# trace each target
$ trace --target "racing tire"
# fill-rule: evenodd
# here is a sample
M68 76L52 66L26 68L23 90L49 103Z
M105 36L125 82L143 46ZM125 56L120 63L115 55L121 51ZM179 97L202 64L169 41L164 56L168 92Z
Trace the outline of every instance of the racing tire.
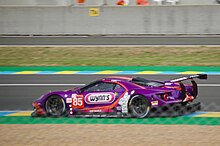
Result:
M193 86L193 94L194 98L196 98L198 94L198 87L197 83L193 80L191 82Z
M143 118L147 117L150 111L150 104L148 100L146 99L147 98L141 95L136 95L132 97L129 102L129 111L132 117L139 118Z
M46 115L52 117L59 117L66 116L67 111L65 102L64 102L63 98L57 95L53 95L51 96L46 100L45 107Z

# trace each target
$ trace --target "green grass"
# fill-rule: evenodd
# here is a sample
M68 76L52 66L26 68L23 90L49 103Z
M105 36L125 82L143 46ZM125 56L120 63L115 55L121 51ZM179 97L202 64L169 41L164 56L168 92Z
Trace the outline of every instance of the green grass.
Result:
M220 66L220 47L203 47L0 47L0 66Z
M10 117L5 116L1 117L0 118L0 124L164 124L168 124L195 125L220 125L220 118L202 117L184 117L164 118L147 118L143 119L125 118L35 118L22 116L16 117Z

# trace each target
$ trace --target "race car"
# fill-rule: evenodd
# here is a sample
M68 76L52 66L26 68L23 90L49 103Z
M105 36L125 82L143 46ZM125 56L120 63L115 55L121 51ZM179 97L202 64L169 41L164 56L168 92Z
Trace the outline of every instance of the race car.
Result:
M57 117L65 116L72 117L82 116L83 117L128 117L143 118L148 117L151 112L155 111L155 109L165 109L162 107L179 107L184 108L191 104L196 98L198 94L198 89L197 84L194 80L194 78L203 79L207 79L207 74L197 74L167 81L157 81L143 78L139 77L126 77L116 76L108 77L92 82L85 86L62 91L57 91L48 93L44 95L38 99L33 103L34 110L31 115L34 117L40 116ZM190 84L181 83L187 80L191 80ZM198 107L198 103L194 104Z

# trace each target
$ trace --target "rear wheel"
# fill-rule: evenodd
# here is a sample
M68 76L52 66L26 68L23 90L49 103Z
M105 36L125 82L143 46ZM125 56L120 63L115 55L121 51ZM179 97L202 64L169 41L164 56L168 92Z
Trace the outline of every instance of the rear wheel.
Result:
M132 97L129 103L129 110L133 118L134 117L139 118L143 118L147 117L147 116L149 113L150 109L150 105L147 99L146 98L146 97L140 95L136 95Z
M66 112L66 106L64 101L63 98L57 95L53 95L49 97L46 101L45 107L47 115L49 116L56 117L64 116Z

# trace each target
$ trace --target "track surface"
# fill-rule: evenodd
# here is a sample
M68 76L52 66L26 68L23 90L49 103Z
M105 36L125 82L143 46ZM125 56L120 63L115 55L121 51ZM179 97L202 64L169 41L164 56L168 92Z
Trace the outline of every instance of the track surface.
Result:
M0 86L0 110L32 110L32 102L43 94L44 94L50 91L61 90L66 89L73 88L73 86L65 85L55 85L57 86L48 85L40 86L42 85L35 86L31 85L27 86L17 85L10 86L6 86L2 85L4 86ZM94 80L104 77L113 75L0 75L0 85L3 84L86 84ZM219 97L220 86L212 87L214 86L200 86L199 89L198 101L202 102L203 111L220 111L220 95ZM139 76L151 79L162 80L167 80L177 78L183 75L137 75ZM210 75L207 80L197 80L197 84L220 84L220 75ZM137 76L136 74L132 76Z
M132 37L134 36L128 37L121 37L115 36L111 37L99 36L81 37L71 36L40 36L42 37L36 36L20 36L16 37L16 36L5 37L1 36L0 39L0 45L220 45L220 37L218 36L211 36L189 37L165 36L161 37L157 36L142 36L136 37L138 36Z

